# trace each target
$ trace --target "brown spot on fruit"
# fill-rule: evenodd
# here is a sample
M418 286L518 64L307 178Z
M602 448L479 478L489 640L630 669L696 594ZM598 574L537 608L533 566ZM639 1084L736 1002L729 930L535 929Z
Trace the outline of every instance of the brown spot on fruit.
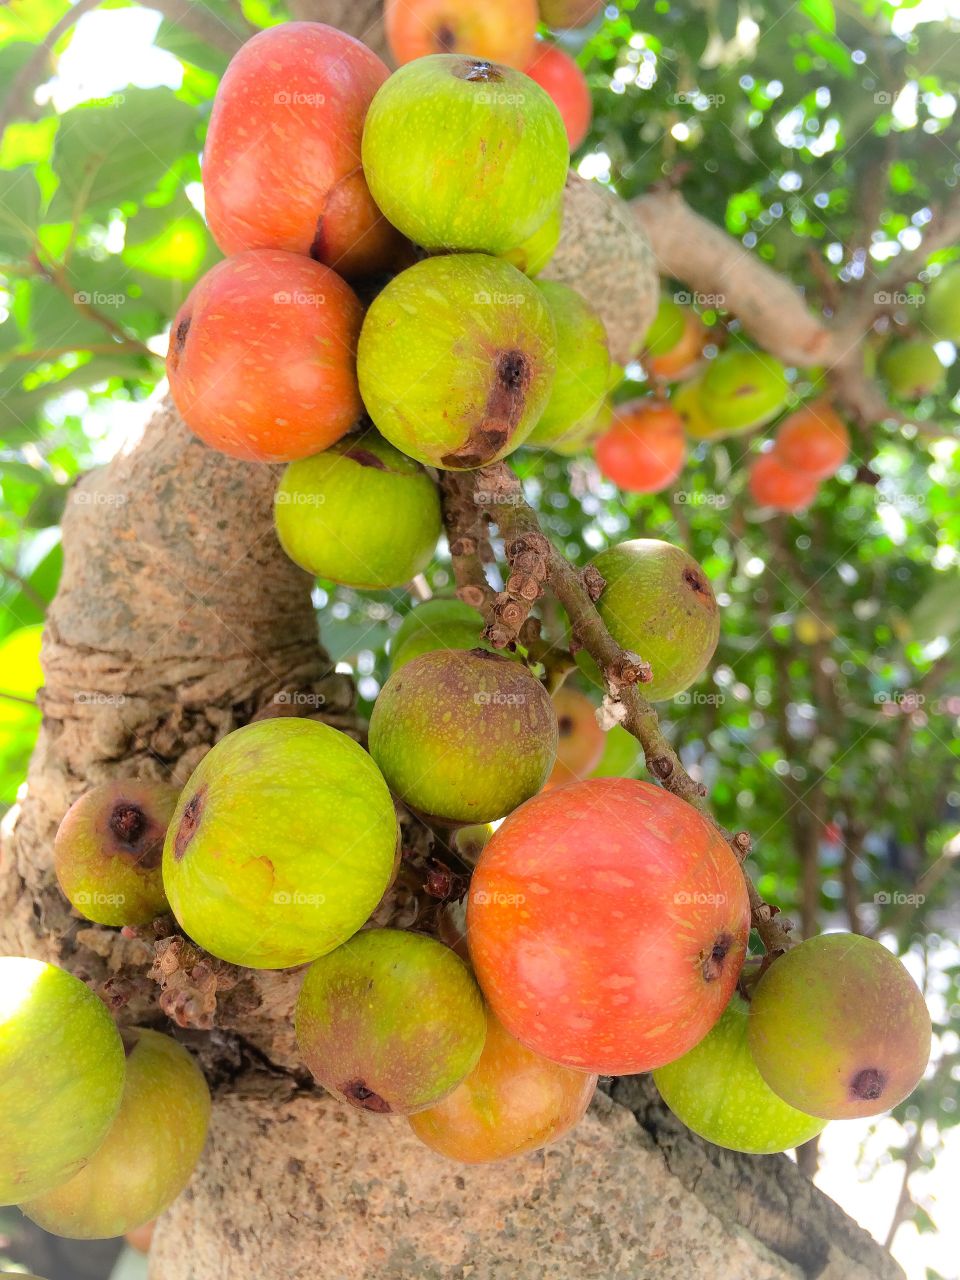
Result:
M108 827L123 852L129 854L145 868L160 866L164 831L156 829L140 804L127 801L119 801L113 808L108 819Z
M385 471L389 470L385 462L370 451L358 446L343 450L343 456L363 466Z
M456 38L455 34L451 28L444 24L437 29L436 39L437 45L439 50L444 53L450 53L455 51L456 47Z
M513 349L499 352L496 357L494 381L486 402L483 421L472 430L467 440L456 450L444 455L441 460L444 466L467 468L482 466L492 461L508 442L522 417L532 376L531 364L527 356L520 350Z
M859 1101L875 1101L882 1096L886 1081L885 1074L876 1068L866 1068L855 1074L850 1087L851 1097Z
M472 59L465 59L453 68L453 75L468 82L495 83L503 80L502 72L493 64L487 61Z
M309 250L309 257L321 263L325 261L325 254L327 250L326 238L324 230L324 214L321 214L317 220L314 236L311 242Z
M339 1091L354 1105L362 1109L382 1114L391 1113L391 1108L388 1102L380 1095L368 1088L362 1080L353 1080L341 1086Z
M176 354L182 353L191 324L191 319L188 315L178 323L175 334L175 338L174 349Z
M726 958L733 944L733 938L727 933L721 933L715 941L710 951L702 961L701 970L705 981L709 983L719 979L724 972Z
M174 857L176 861L182 860L188 846L200 824L204 805L205 788L201 788L190 799L184 809L174 841Z
M575 725L573 718L568 715L562 715L558 717L558 730L560 737L569 737L573 732Z

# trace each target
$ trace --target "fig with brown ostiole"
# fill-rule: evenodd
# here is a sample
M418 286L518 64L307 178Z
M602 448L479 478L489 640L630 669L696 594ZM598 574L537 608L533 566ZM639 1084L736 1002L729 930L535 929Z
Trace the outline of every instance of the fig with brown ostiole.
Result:
M486 1026L482 996L466 964L447 947L431 937L395 929L365 930L309 967L298 999L295 1017L296 1037L303 1059L318 1082L334 1096L355 1107L379 1114L409 1114L431 1106L451 1092L476 1064L484 1044Z

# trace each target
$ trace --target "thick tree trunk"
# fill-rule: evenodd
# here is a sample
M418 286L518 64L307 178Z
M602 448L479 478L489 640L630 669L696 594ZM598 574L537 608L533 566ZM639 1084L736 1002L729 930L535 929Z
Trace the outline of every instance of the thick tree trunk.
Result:
M115 1004L121 1020L172 1028L170 1013L207 1070L216 1098L210 1143L189 1190L161 1221L150 1263L153 1280L294 1280L414 1277L593 1277L597 1280L704 1275L752 1280L804 1277L882 1280L900 1274L892 1261L784 1160L750 1160L709 1149L675 1123L643 1082L620 1082L614 1099L602 1095L577 1133L554 1148L503 1166L459 1169L416 1145L405 1124L348 1112L311 1086L295 1057L290 1014L300 974L231 970L178 943L164 947L148 929L133 937L79 921L58 891L52 869L52 837L67 806L90 784L116 776L162 777L182 782L215 740L259 714L276 714L279 694L307 694L323 719L355 731L352 682L334 672L320 644L308 578L283 556L272 531L271 504L276 470L242 464L212 453L192 437L167 402L160 402L138 440L76 487L63 522L65 569L44 637L43 724L21 800L4 824L0 879L0 951L43 956L76 971ZM657 279L644 235L605 195L574 179L569 186L564 240L551 273L575 285L600 308L621 361L635 351L656 307ZM377 43L382 37L376 0L298 0L297 16L327 20Z

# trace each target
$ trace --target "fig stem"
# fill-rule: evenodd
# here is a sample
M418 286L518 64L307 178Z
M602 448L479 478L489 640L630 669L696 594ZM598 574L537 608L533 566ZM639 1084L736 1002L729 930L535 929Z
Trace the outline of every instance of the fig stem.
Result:
M624 708L623 726L639 741L648 770L665 788L697 809L724 836L741 867L752 846L746 831L728 832L718 823L707 804L705 786L691 778L661 728L656 711L639 688L651 678L650 666L641 656L625 652L610 635L594 603L595 585L568 561L543 534L536 512L524 500L521 482L503 461L468 473L442 473L441 482L445 520L459 596L482 611L487 621L484 636L497 648L513 647L540 626L529 613L548 585L570 620L574 645L586 650L602 671L609 697ZM792 923L781 915L778 908L765 902L744 869L753 925L769 955L774 956L792 947ZM489 544L488 524L498 526L512 572L503 591L496 594L489 585L478 550L480 536ZM473 551L460 557L456 549L461 538L468 538Z

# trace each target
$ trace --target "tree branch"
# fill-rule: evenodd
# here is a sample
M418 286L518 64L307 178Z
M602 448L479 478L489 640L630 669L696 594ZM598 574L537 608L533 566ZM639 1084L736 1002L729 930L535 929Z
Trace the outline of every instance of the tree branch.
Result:
M576 570L542 533L537 515L523 498L521 483L503 462L463 477L461 484L474 486L474 501L498 526L513 559L543 557L545 572L542 580L533 564L518 575L541 593L546 582L568 615L575 642L587 650L603 673L610 703L617 707L624 726L640 742L648 771L670 792L694 806L723 835L741 865L750 849L750 836L745 832L729 833L717 823L705 800L705 787L690 777L662 730L654 707L643 697L638 686L650 679L650 667L641 657L624 652L611 636L594 604L595 596L602 583L598 575ZM791 922L780 917L778 909L765 903L744 871L751 909L752 923L768 952L784 950L791 946ZM486 634L495 646L505 647L514 632L516 619L505 616L505 602L516 598L508 588L495 604Z

